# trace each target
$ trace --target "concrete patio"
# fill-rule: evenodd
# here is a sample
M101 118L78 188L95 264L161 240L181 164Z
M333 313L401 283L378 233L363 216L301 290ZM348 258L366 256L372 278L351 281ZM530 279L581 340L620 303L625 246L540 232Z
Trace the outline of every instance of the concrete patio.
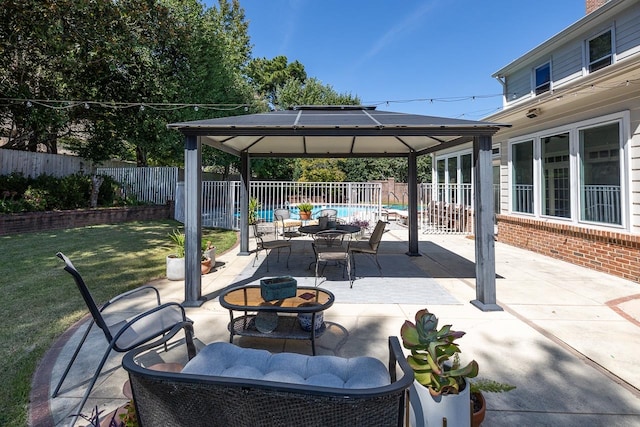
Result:
M504 311L482 312L468 302L475 298L474 241L464 236L438 235L420 235L420 257L406 257L407 229L392 224L384 235L379 257L383 268L383 277L379 276L373 261L363 256L357 259L357 276L352 289L340 270L329 265L325 271L326 278L319 286L333 291L337 301L324 315L329 329L317 342L317 353L343 356L372 355L386 362L388 335L398 335L403 322L424 306L438 315L442 324L451 323L454 329L468 332L460 341L463 360L476 359L480 366L480 376L518 386L506 394L485 394L488 408L484 426L640 426L640 365L636 362L640 349L640 285L496 242L497 299ZM289 274L297 278L299 285L314 285L313 271L307 268L313 260L309 239L296 238L288 270L285 265L286 253L281 253L279 263L275 251L270 255L267 273L263 254L253 268L254 256L237 256L237 249L218 257L217 270L203 277L203 295L208 299L200 308L187 308L188 316L193 319L198 345L229 340L227 328L229 313L218 304L217 296L227 286L258 282L261 277ZM106 345L96 330L91 336L97 343L84 348L57 398L49 398L87 323L81 322L67 332L49 351L35 374L29 414L33 426L67 426ZM106 413L128 401L121 391L128 375L120 366L122 354L113 354L82 412L88 415L96 405ZM241 346L261 348L276 352L287 351L311 354L311 347L308 341L237 338L233 342ZM183 301L184 283L161 280L153 284L160 288L165 301ZM184 358L180 347L164 355L169 361Z

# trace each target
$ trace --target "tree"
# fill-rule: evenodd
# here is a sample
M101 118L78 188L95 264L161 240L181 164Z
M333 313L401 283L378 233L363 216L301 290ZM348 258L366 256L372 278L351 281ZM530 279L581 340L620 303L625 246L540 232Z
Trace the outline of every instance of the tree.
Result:
M296 79L292 79L285 82L277 91L276 97L281 108L286 109L296 105L360 105L360 99L356 96L346 93L338 93L329 85L323 85L320 80L314 78L310 78L304 81Z
M304 182L341 182L345 181L346 174L339 168L339 163L338 159L300 159L300 170L301 174L298 180Z
M360 158L354 159L350 158L341 160L340 167L346 174L345 181L350 181L359 182L371 180L384 180L388 178L393 178L398 182L408 182L408 168L406 158ZM419 182L430 182L431 178L431 157L427 155L418 157L417 164L417 173Z
M264 99L268 104L271 109L278 109L280 103L278 99L278 92L288 81L293 81L306 82L307 76L304 67L298 60L288 64L287 56L277 56L272 59L262 58L255 58L250 61L247 68L247 75L251 84L256 92L259 98Z
M219 0L219 9L205 9L198 0L120 0L116 2L83 0L7 0L0 11L3 24L0 28L0 57L6 66L0 68L0 86L3 96L22 99L83 100L79 105L54 104L47 107L34 102L29 105L14 103L0 107L1 119L10 125L3 129L11 148L35 150L38 144L44 144L50 152L56 152L56 140L62 136L81 155L98 162L113 157L137 160L138 165L180 163L182 156L182 139L179 133L166 128L166 123L212 117L212 112L204 109L182 108L179 104L220 104L225 106L214 111L215 116L246 113L242 106L252 102L252 91L243 73L251 54L244 13L237 0ZM158 107L153 104L173 104L177 106ZM240 105L235 110L229 105Z

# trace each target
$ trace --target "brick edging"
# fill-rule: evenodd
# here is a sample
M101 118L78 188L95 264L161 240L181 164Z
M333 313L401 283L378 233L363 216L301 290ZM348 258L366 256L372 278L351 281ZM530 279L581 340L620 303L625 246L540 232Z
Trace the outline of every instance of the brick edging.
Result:
M52 370L62 350L72 336L76 333L78 329L86 324L90 319L90 315L88 314L75 323L60 336L46 352L38 364L32 379L27 418L29 427L53 427L55 424L53 416L51 412L50 401Z
M169 219L173 217L173 203L165 205L132 206L124 207L87 209L53 211L0 214L0 236L47 230L73 228L94 225L119 223L133 221L139 221Z

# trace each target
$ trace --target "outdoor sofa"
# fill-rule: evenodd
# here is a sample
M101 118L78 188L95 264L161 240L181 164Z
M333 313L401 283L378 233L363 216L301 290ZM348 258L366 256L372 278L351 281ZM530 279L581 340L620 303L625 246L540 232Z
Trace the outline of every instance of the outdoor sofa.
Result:
M287 426L325 427L332 426L404 426L406 393L413 381L414 375L404 356L397 337L389 337L389 363L387 368L380 360L369 357L343 358L335 356L310 356L292 353L280 353L272 354L267 351L240 347L224 342L219 342L207 345L177 373L150 370L140 365L140 355L145 349L134 350L124 355L123 366L129 373L138 420L141 426L222 426L226 427Z

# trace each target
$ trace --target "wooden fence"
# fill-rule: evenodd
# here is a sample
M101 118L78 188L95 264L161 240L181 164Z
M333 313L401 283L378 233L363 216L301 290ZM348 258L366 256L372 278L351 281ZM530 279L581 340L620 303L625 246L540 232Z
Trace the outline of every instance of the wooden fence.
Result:
M14 173L21 173L25 176L34 178L44 174L58 177L62 177L74 174L79 172L90 174L95 172L96 166L89 160L75 156L24 151L5 149L0 148L0 175L8 175ZM130 167L135 167L135 165L122 162L105 162L104 166L115 166L122 167L126 165Z

